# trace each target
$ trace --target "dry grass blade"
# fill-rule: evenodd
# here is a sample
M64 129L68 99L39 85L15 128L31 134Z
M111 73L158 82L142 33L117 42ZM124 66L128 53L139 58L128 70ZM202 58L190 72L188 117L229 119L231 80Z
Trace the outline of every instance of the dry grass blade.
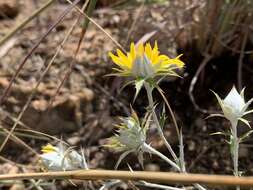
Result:
M74 63L75 59L76 61L77 55L81 46L81 43L83 39L87 29L88 26L87 17L84 22L78 44L74 54L74 58L71 61L69 67L69 69L65 74L62 81L60 83L56 90L56 91L53 96L50 100L49 104L48 109L49 110L53 104L54 101L56 97L60 91L60 90L70 75L73 69L74 65ZM93 10L94 9L96 4L96 0L92 0L89 5L88 10L88 14L91 14ZM86 1L83 6L81 10L83 12L88 4L89 1ZM81 17L80 15L76 22L78 22Z
M26 103L23 107L21 111L18 116L17 121L15 121L15 122L7 136L4 140L0 147L0 153L6 144L9 138L12 134L18 124L18 123L22 117L25 111L28 107L35 94L36 90L39 86L43 78L51 66L53 62L52 60L51 62L44 71L36 85L36 86L33 90L31 95L29 97ZM58 24L64 17L74 6L76 4L80 1L78 0L76 0L74 4L66 9L63 13L59 18L57 21L48 31L42 38L44 39L45 36ZM33 50L30 51L29 56L34 51L39 44L38 42L34 47ZM20 67L14 76L16 75L17 76L18 71L19 71L23 68L21 67ZM10 87L12 83L11 82L7 88L7 90L11 88ZM59 53L60 49L56 52L58 52L56 55ZM13 82L15 78L11 78L13 79L12 82ZM21 63L24 65L25 63L26 62ZM42 40L38 41L41 42L41 41ZM65 42L65 41L66 40L62 41ZM26 57L27 59L29 58L27 57Z
M200 65L191 81L188 93L191 101L193 104L195 109L203 113L209 113L209 111L201 108L196 102L193 92L197 81L200 74L204 69L207 64L211 59L212 58L211 55L206 55L204 59L200 64Z
M219 175L197 174L165 172L158 172L136 171L127 171L105 170L76 170L74 171L66 171L52 172L32 173L12 174L0 175L0 181L5 180L14 180L37 179L66 179L89 180L95 180L118 179L127 181L129 180L136 181L143 180L156 183L173 184L191 184L195 183L204 184L210 186L236 186L238 185L242 187L253 187L253 177L239 177L224 175Z
M132 23L127 35L126 42L126 44L129 42L130 36L132 33L136 25L138 20L141 16L143 14L144 4L145 6L145 1L143 1L138 9L137 15L135 17L133 22Z
M98 28L107 36L108 36L109 39L113 41L112 42L116 43L114 44L116 45L123 51L126 53L126 51L122 45L116 40L107 32L94 20L91 18L78 7L76 5L75 8L79 13L85 17L91 22ZM73 3L69 0L65 0L69 3L73 5Z
M7 139L8 136L8 139L11 138L18 144L22 145L23 146L28 150L35 154L35 155L39 155L38 154L33 148L28 145L22 140L11 133L12 132L0 126L7 136L5 139Z
M10 83L8 87L4 90L3 94L0 99L0 105L2 105L2 104L7 96L8 96L10 90L15 80L18 76L20 72L24 66L28 59L30 57L40 44L49 34L63 19L75 6L80 0L75 0L74 3L65 9L61 15L59 16L57 20L48 30L39 40L32 48L29 52L21 62L17 70L13 76L12 77L10 81Z
M85 18L82 24L82 29L81 34L79 39L77 48L75 54L75 59L77 55L81 46L81 43L84 38L85 34L86 33L89 22L89 19ZM82 9L82 11L85 10L86 6L87 8L88 2L89 4L88 9L87 11L87 15L90 16L91 16L92 13L95 8L97 1L98 0L91 0L90 3L89 2L89 0L87 0L83 6ZM81 15L79 15L79 20L81 17Z
M238 62L238 71L237 75L238 85L238 90L241 91L243 87L242 86L242 71L243 59L245 54L244 52L245 50L248 37L248 34L249 30L250 29L246 28L245 35L244 35L241 47L241 50Z

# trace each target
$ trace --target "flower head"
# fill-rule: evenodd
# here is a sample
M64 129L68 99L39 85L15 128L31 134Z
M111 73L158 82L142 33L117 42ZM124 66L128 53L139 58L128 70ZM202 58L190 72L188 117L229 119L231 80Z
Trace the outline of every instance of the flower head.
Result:
M47 145L42 147L41 152L42 150L42 154L40 155L41 161L45 169L52 171L58 171L73 170L77 169L84 168L84 158L76 151L71 148L67 149L64 145L60 144L58 146L54 146L50 144Z
M245 115L252 112L252 110L250 111L246 111L248 107L251 103L253 100L253 99L251 99L247 102L245 102L244 95L244 88L239 94L235 87L233 85L233 87L226 97L222 100L216 93L214 93L220 105L224 115L223 116L231 122L236 122L239 120L243 121L244 122L248 125L247 121L241 118Z
M118 130L116 135L110 138L110 143L108 146L116 149L125 151L128 150L138 150L145 141L146 140L147 122L144 123L140 123L140 122L135 112L134 112L131 117L123 118L122 117L122 122L121 124L116 126Z
M146 143L145 144L146 138L146 132L149 126L150 116L151 115L147 114L146 115L142 122L140 122L138 117L134 111L132 111L132 115L131 116L126 118L122 118L122 122L121 124L116 126L118 130L117 129L117 134L116 134L108 140L111 141L106 146L110 148L112 148L119 151L124 151L119 158L115 168L117 168L121 161L129 154L133 152L138 154L137 157L139 161L139 162L143 167L143 151L142 149Z
M119 69L115 69L120 75L127 76L131 76L137 78L154 78L155 76L176 75L174 71L176 69L184 67L184 63L179 59L181 55L173 59L172 59L165 55L161 55L158 48L156 41L153 49L150 44L151 43L146 43L145 46L141 44L135 47L134 43L131 43L130 48L130 52L125 54L117 48L117 55L115 55L110 52L109 55L114 63L119 66Z

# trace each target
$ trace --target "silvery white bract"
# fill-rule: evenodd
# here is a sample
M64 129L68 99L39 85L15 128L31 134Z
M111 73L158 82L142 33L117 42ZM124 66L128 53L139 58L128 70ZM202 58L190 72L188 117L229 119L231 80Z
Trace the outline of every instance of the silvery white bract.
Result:
M155 74L155 68L154 70L153 66L150 61L145 54L143 57L137 57L134 62L132 70L133 75L137 77L152 78Z
M244 89L242 90L240 94L238 92L234 86L233 87L229 93L225 98L223 101L216 93L214 93L222 109L224 115L222 115L232 123L234 123L238 121L239 120L243 121L245 124L249 125L248 121L242 118L245 115L252 112L252 110L248 111L246 111L249 105L252 103L253 99L253 98L251 99L247 102L245 102L244 95Z
M146 132L148 128L150 120L150 116L151 115L147 114L146 115L142 121L142 123L139 119L136 113L132 110L132 114L131 117L123 118L122 117L122 122L121 124L116 126L118 130L117 129L117 134L110 138L109 144L106 145L106 146L114 149L120 151L124 151L119 158L116 164L115 168L117 168L120 163L128 154L133 153L137 153L137 157L139 161L139 162L143 167L143 153L142 149L145 143L146 139Z
M126 149L136 149L136 150L145 142L146 138L146 133L145 129L140 127L138 122L137 122L132 118L130 117L124 120L125 126L124 128L120 128L118 132L119 132L118 136L117 138L120 143L125 146Z
M42 150L43 154L40 155L41 161L43 165L47 170L54 171L77 170L76 169L84 168L84 161L82 156L76 151L70 148L69 149L65 149L67 148L61 144L58 146L53 146L49 144L43 147L42 146Z

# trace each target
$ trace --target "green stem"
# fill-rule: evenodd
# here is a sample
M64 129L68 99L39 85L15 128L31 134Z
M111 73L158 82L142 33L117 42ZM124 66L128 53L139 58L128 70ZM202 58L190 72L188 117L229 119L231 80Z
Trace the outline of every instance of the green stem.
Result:
M152 93L152 89L150 85L151 84L145 83L144 85L146 89L147 94L150 108L152 109L152 116L157 127L158 131L158 132L160 136L164 142L166 146L171 154L173 158L176 162L177 163L178 163L178 159L176 155L168 141L166 139L164 135L158 119L154 109L154 103Z
M90 0L87 10L86 14L87 14L90 18L96 6L97 0ZM82 28L86 30L90 21L86 16L84 20L82 23Z
M181 169L180 168L177 164L164 155L160 152L155 149L149 145L145 143L142 146L142 150L145 152L150 153L156 155L165 161L174 168L178 171L180 172Z
M149 104L152 110L152 116L156 125L160 136L163 140L166 146L171 154L173 158L177 164L178 165L172 167L178 168L177 169L178 171L183 173L187 173L186 172L183 159L181 157L182 164L176 155L168 141L166 139L164 135L158 119L154 109L154 103L152 93L152 88L149 83L144 83L145 88L146 88ZM194 184L195 187L200 190L206 190L204 187L198 184ZM182 136L179 135L180 139L179 138L180 144L180 146L184 146L183 145ZM168 159L165 155L165 158L160 155L156 154L159 156L163 159L164 158ZM183 151L183 147L181 147L180 150L181 151ZM154 149L156 151L161 154L161 153ZM182 152L181 155L183 156ZM174 165L175 163L173 161ZM172 163L170 164L171 166L172 164ZM178 166L179 164L180 166L180 167Z
M238 177L239 175L238 165L239 155L239 140L237 132L237 127L238 121L233 121L235 122L231 122L232 128L232 133L233 139L232 146L233 144L232 151L232 156L234 172L234 175ZM238 186L237 185L236 190L240 190L240 187Z

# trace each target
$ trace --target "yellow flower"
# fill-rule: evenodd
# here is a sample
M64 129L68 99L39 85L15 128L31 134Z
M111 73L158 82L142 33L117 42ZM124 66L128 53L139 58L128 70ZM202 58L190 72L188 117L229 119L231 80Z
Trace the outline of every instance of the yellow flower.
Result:
M160 54L157 43L156 41L153 49L150 44L151 43L146 43L145 46L141 44L135 47L134 43L131 43L130 48L130 52L124 54L121 50L117 49L117 55L115 55L110 52L109 55L114 63L119 66L119 69L115 69L120 75L125 76L129 76L147 78L152 78L156 76L175 75L177 74L173 71L176 69L181 69L185 64L179 59L181 55L173 59L172 59L165 55Z

